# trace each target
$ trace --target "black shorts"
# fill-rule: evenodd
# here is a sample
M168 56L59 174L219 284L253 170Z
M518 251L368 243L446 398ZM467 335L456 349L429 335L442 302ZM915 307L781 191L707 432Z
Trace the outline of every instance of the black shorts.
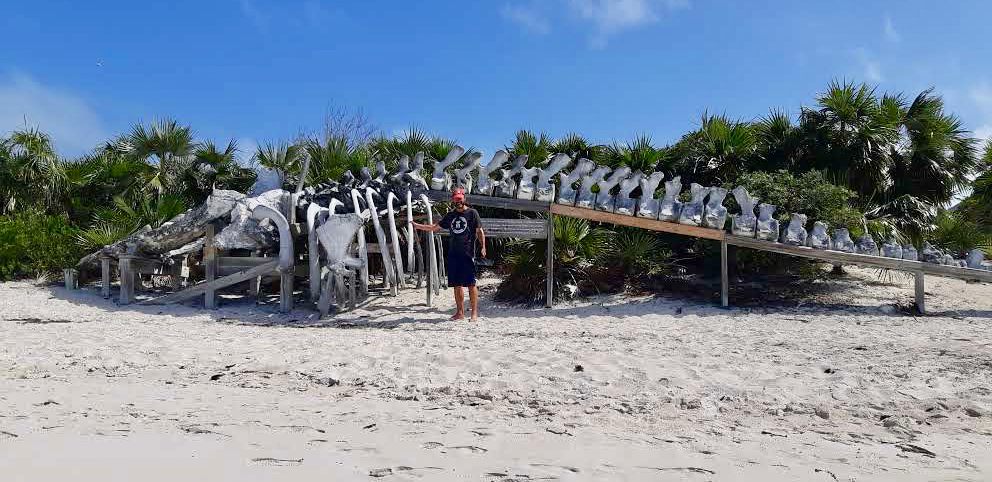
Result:
M448 285L452 287L471 287L476 285L476 269L474 259L466 256L453 255L449 255L447 261L447 271Z

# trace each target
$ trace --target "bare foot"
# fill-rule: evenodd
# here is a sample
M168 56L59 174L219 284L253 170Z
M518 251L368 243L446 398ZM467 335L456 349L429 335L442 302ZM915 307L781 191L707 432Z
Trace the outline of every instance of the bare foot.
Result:
M457 312L449 319L454 320L459 320L464 319L464 314L461 312Z
M478 321L478 317L476 313L474 312L473 312L470 319L471 322L476 322Z

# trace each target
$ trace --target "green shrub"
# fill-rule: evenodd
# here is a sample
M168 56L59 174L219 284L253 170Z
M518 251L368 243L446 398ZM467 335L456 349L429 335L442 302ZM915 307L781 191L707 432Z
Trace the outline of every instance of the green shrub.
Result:
M7 280L37 275L41 273L58 273L64 268L74 266L86 252L77 242L78 229L72 226L65 215L51 215L29 211L0 217L0 279Z

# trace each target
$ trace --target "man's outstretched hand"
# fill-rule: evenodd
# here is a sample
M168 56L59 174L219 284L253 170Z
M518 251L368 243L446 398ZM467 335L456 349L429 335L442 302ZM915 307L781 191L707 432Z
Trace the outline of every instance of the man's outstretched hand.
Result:
M481 249L481 256L482 258L486 258L487 256L487 251L485 246L484 245Z

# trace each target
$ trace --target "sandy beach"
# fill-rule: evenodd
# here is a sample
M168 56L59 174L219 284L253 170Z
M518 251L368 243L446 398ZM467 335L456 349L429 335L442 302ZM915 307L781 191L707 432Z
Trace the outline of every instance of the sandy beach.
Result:
M481 322L448 321L453 299L445 292L434 309L425 307L422 290L406 290L397 298L377 297L356 311L322 321L300 301L294 313L280 315L275 304L256 305L252 298L226 299L216 312L189 306L118 306L90 285L79 291L20 282L0 284L0 477L5 481L78 480L476 480L485 481L576 480L992 480L992 286L927 277L928 316L913 316L899 307L912 303L912 279L879 282L874 271L851 268L846 281L835 282L821 294L781 306L721 309L708 302L659 297L605 296L545 309L501 305L492 301L495 279L484 280Z

